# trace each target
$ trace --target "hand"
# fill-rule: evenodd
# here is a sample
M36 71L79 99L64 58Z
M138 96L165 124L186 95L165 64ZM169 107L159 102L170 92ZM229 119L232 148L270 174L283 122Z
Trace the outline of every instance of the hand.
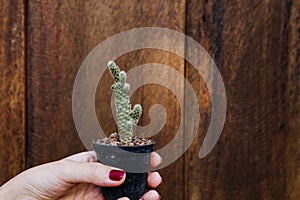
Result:
M126 172L120 181L110 180L109 175L110 171L117 168L110 167L97 162L95 152L91 151L76 154L61 160L41 165L25 171L15 177L2 186L0 188L0 199L31 200L42 199L87 199L91 200L95 199L105 200L101 193L99 186L117 186L123 183L126 176ZM162 179L158 172L150 172L147 180L149 187L156 188L162 181ZM150 190L143 196L142 200L156 200L160 199L159 194L154 190ZM161 161L161 157L155 152L151 154L151 166L154 167L158 166ZM128 200L128 198L124 197L118 200Z

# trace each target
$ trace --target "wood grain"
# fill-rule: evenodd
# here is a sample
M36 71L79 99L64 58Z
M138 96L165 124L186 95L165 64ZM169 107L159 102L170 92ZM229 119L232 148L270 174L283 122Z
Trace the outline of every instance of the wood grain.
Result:
M0 105L0 148L0 185L20 172L25 169L25 89L25 58L24 11L24 3L21 1L16 2L8 1L1 1L0 6L0 75L0 92L1 96Z
M30 0L26 2L1 1L0 6L0 88L1 94L0 109L1 113L0 124L0 185L24 169L85 150L77 134L72 117L72 92L74 80L81 63L90 51L99 43L120 32L134 28L151 26L168 28L186 33L201 44L214 59L223 78L227 94L227 117L222 135L212 152L202 159L198 159L198 153L210 121L211 105L208 90L203 80L192 66L173 54L157 50L145 49L127 53L116 60L117 64L127 71L139 65L151 62L161 63L171 67L181 74L185 74L197 94L201 112L201 118L198 134L191 147L183 156L171 165L161 170L164 182L158 189L164 199L186 200L210 199L300 199L300 30L300 2L296 0L272 1L247 0L235 1L216 0L158 1L95 1L68 0L64 1L44 1ZM133 103L141 103L144 111L140 125L147 125L150 121L148 114L149 108L154 104L160 104L164 106L168 115L164 129L154 137L156 141L156 149L163 147L175 136L180 120L180 105L171 91L158 85L150 84L139 88L131 98ZM106 71L99 81L95 103L97 115L100 125L107 134L116 130L110 107L111 90L107 89L113 81ZM161 74L163 78L171 82L185 94L183 82L174 82L168 74ZM190 139L188 135L181 140ZM141 73L140 79L147 74Z
M150 26L165 27L184 32L185 24L185 1L125 1L79 1L38 1L30 0L28 10L29 14L28 35L28 144L27 152L28 156L27 168L41 163L60 158L69 154L84 150L74 127L71 110L71 101L72 89L76 74L82 61L89 52L98 44L109 37L122 31L134 28ZM166 125L162 133L155 137L157 141L157 148L167 143L175 134L176 127L174 123L178 121L179 117L173 110L178 110L175 96L164 88L145 86L137 91L132 97L133 103L142 103L145 109L142 124L148 124L147 111L153 103L162 103L170 114ZM155 62L167 64L177 70L182 74L184 73L184 62L173 55L162 52L137 51L129 53L115 61L125 70L147 62ZM111 92L110 87L111 77L106 72L99 82L95 103L98 119L104 130L109 133L115 130L115 126L110 109L110 98ZM165 181L159 189L162 194L163 198L178 199L183 199L184 187L183 158L162 171ZM183 83L174 83L181 87L183 93Z
M85 35L85 30L77 27L82 26L84 18L75 15L85 8L79 4L77 8L71 7L75 5L66 3L65 4L43 1L28 1L28 89L28 116L27 114L28 121L27 134L28 138L27 153L28 157L27 162L27 167L31 167L46 162L52 161L84 149L77 135L73 122L71 108L71 101L72 87L77 70L83 58L88 52L81 37Z
M287 4L289 11L290 15L288 15L286 28L285 29L285 34L288 36L285 41L286 45L286 54L287 58L286 62L287 70L287 78L288 84L287 86L286 97L289 110L289 128L287 142L287 149L285 155L287 158L287 169L286 180L287 184L286 189L286 194L287 198L292 199L300 199L300 189L299 191L300 183L300 138L299 136L300 128L300 64L300 1L292 1Z
M227 94L227 117L221 137L211 153L205 158L200 160L197 155L210 119L210 105L207 91L202 80L194 72L192 66L188 65L187 75L199 95L199 99L203 112L199 135L186 157L187 195L185 199L299 199L299 133L299 105L299 61L296 55L299 54L299 16L299 3L292 1L198 1L189 0L187 7L187 33L202 44L215 61L223 78Z

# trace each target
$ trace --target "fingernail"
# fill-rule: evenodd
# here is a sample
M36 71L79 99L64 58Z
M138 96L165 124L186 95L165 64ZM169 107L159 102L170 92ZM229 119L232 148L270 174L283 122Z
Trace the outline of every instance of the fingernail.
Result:
M116 170L111 170L109 173L109 179L114 180L112 181L117 181L121 180L124 176L125 172L124 171Z

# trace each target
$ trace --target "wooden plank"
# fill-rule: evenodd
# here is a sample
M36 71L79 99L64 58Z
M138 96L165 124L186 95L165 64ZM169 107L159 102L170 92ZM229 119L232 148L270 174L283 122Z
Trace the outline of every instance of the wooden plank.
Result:
M198 94L201 108L201 123L197 138L187 154L186 159L186 173L187 180L186 199L299 199L299 112L299 61L295 57L299 52L299 36L297 32L299 25L299 4L294 1L203 1L197 1L189 0L187 7L187 34L193 37L205 48L215 61L223 78L227 94L227 117L221 137L211 153L201 160L197 156L206 131L209 124L211 109L209 95L204 83L191 66L187 65L187 76Z
M0 75L0 92L1 96L0 105L0 145L1 149L0 154L0 185L20 172L25 169L25 46L24 23L25 12L24 11L24 2L20 1L16 2L10 1L1 1L0 6Z
M286 39L286 46L287 50L286 55L288 59L287 62L288 69L287 70L287 75L288 85L286 95L288 103L289 113L289 125L288 123L289 131L287 137L287 144L286 157L287 159L286 164L287 168L286 173L286 181L287 185L286 192L286 196L290 199L300 199L300 189L299 191L300 183L300 138L299 134L300 130L300 11L300 1L291 1L286 4L289 10L289 14L287 19L288 23L286 27L285 32L288 36Z
M70 20L66 22L66 18L70 17L74 19L72 15L77 10L69 4L62 5L59 3L43 1L29 1L28 4L28 89L28 126L27 167L31 167L46 162L54 160L75 152L83 150L80 140L77 136L72 117L71 108L71 102L72 86L76 72L87 50L84 50L83 41L79 38L84 34L84 30L79 28L77 32L73 32L74 28L84 23L78 16L76 20ZM80 53L76 53L78 49L83 49ZM78 10L84 9L80 4Z
M28 36L29 40L28 55L28 135L28 167L59 158L84 149L77 135L72 118L71 98L73 85L75 77L81 63L85 57L97 44L111 36L125 30L140 27L152 26L169 28L183 32L185 27L185 2L175 1L131 1L125 2L120 0L116 1L82 1L78 0L72 1L38 1L30 0L29 5L29 21ZM164 88L146 86L135 92L132 98L134 103L142 103L146 114L152 103L162 103L170 114L162 134L156 136L158 148L167 143L175 134L176 124L179 118L173 110L178 108L174 95ZM184 64L183 60L164 52L142 50L126 54L115 61L126 71L136 66L148 62L156 62L166 64L172 67L182 74L184 73ZM115 131L115 124L110 109L110 100L111 90L106 89L110 86L112 79L106 71L99 81L95 103L98 119L103 130L108 133ZM164 177L164 184L159 188L163 198L178 199L183 199L184 180L183 175L183 159L179 159L170 167L161 170ZM146 124L150 121L145 113L141 124ZM183 88L183 83L174 83L179 87ZM166 75L166 79L172 79Z

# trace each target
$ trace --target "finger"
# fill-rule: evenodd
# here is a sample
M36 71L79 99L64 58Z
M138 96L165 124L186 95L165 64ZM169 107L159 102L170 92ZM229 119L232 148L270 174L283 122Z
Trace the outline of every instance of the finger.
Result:
M142 198L142 200L160 200L161 198L161 197L158 193L158 192L154 190L151 190L149 191L145 194L144 195Z
M148 186L152 188L155 188L159 186L162 182L162 178L158 172L153 172L149 173L147 180Z
M154 152L151 153L150 162L150 166L154 168L155 167L159 166L162 162L162 158L158 153Z
M58 178L70 183L89 183L100 186L116 186L121 184L125 181L126 173L119 169L107 166L100 163L95 162L87 163L83 163L70 160L62 160L56 162L57 165L55 173Z
M122 198L117 199L119 200L130 200L130 199L126 197L122 197Z
M85 151L87 152L83 152L72 155L63 159L64 160L71 160L79 162L96 162L97 160L95 151Z

